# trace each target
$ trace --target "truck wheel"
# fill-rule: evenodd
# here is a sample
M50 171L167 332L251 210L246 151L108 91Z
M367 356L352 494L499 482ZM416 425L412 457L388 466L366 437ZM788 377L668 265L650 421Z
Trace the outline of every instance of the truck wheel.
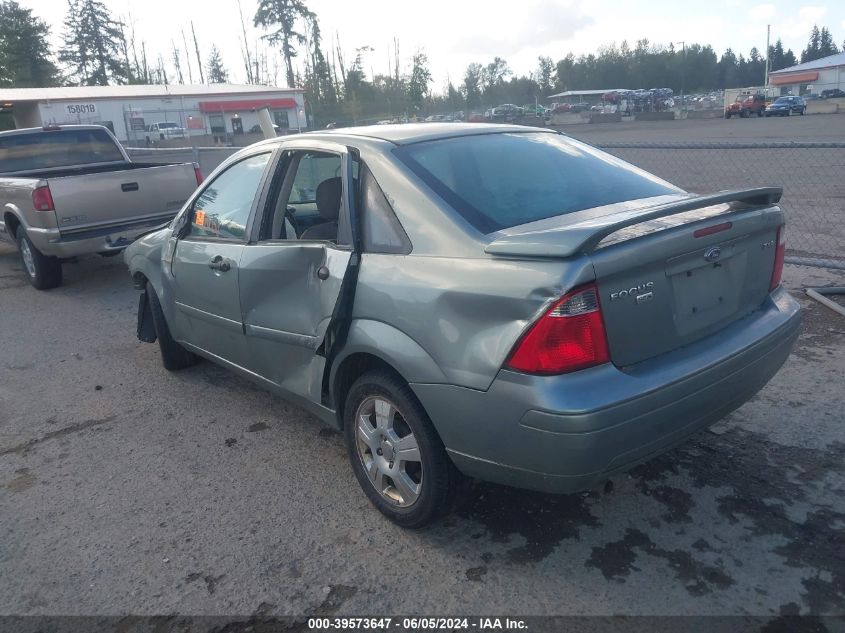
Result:
M150 306L154 327L161 352L163 366L170 371L180 370L196 364L198 359L196 355L184 348L177 342L172 337L167 324L158 298L149 281L146 286L146 290Z
M761 109L762 110L758 110L757 113L758 118L763 116L763 110Z
M16 238L17 244L24 270L31 285L40 290L46 290L62 285L62 266L59 258L44 256L29 240L24 229L20 226Z
M426 413L406 383L388 371L378 370L364 374L353 383L345 400L343 420L347 447L353 470L362 488L373 505L392 521L405 528L422 528L450 510L458 493L462 477L450 460L440 439Z

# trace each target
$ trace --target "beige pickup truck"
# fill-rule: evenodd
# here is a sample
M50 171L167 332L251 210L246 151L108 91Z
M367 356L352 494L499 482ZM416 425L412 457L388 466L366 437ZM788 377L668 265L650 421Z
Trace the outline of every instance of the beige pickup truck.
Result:
M49 289L62 284L62 263L88 254L117 255L136 238L173 218L202 179L198 166L193 163L169 164L133 163L121 145L106 127L69 125L16 130L0 133L0 238L17 244L24 270L31 284L37 289Z

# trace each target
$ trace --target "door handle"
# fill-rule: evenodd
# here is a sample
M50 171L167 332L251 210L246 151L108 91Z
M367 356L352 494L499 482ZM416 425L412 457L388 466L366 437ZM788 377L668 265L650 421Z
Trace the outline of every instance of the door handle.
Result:
M230 270L231 266L230 262L219 255L217 255L208 263L208 267L213 270L221 272L226 272Z
M329 278L330 274L329 269L325 266L320 266L317 271L317 275L320 280L325 280Z
M139 189L139 184L136 182L125 183L121 184L121 188L123 192L138 191Z

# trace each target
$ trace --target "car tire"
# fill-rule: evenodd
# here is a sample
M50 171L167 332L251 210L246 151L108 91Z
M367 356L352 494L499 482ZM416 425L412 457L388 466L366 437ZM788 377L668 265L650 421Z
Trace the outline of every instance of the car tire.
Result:
M805 113L805 108L802 108L800 111L800 115L803 116Z
M198 357L183 347L172 337L158 298L149 281L146 285L146 290L152 316L154 328L161 352L163 366L171 372L189 367L197 363Z
M758 110L757 114L758 118L763 116L763 110Z
M24 229L19 227L16 237L16 241L24 272L32 286L40 290L45 290L61 286L63 278L61 261L57 258L44 255L30 241Z
M731 117L731 113L730 112L726 112L725 114L725 118L728 119L732 118Z
M371 503L390 520L403 527L413 529L425 527L451 510L460 491L463 477L452 463L427 414L407 384L399 377L385 369L365 373L352 384L345 400L343 420L346 443L353 470L360 485ZM399 459L399 451L406 451L411 459Z

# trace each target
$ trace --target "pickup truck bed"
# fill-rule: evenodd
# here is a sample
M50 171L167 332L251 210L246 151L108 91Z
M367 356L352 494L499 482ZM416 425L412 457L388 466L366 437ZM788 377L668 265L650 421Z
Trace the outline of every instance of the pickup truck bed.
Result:
M25 271L34 287L44 289L61 284L61 260L97 253L107 255L119 252L142 234L172 219L201 179L198 169L193 163L169 164L133 163L113 136L104 128L97 126L62 126L61 128L22 130L0 134L0 238L17 242ZM68 160L79 161L66 165Z

